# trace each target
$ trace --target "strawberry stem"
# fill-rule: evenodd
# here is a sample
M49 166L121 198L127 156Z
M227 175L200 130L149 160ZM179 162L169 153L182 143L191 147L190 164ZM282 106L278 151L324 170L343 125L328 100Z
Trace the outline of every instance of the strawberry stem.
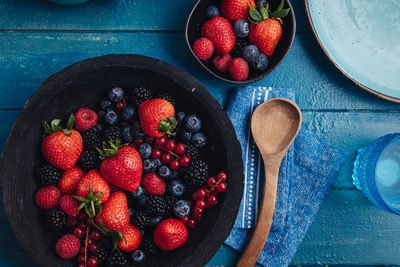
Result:
M123 147L128 145L128 143L122 144L121 145L121 140L113 140L106 142L105 140L102 145L104 147L101 149L96 147L96 149L100 155L99 158L103 160L107 158L110 158L116 155L119 149Z

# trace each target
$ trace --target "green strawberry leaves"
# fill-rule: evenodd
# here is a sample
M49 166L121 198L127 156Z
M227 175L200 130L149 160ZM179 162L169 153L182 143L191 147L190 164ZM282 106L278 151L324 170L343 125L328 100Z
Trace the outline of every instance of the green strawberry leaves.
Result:
M110 158L115 156L120 148L121 148L128 145L128 143L123 144L122 145L121 140L112 140L107 142L105 141L103 142L102 149L101 149L97 147L96 148L100 156L98 157L103 160L107 158Z
M99 199L102 197L103 193L101 192L94 194L93 191L93 187L90 183L89 192L85 198L78 196L74 195L73 197L82 203L78 206L78 210L86 209L85 210L85 211L90 218L93 218L101 214L102 210L102 203Z
M290 8L284 9L284 0L282 0L280 4L276 10L272 12L269 7L269 3L264 7L260 7L258 11L257 9L252 7L250 3L249 4L250 9L249 10L249 22L253 24L256 24L260 22L268 19L271 18L281 19L287 16L290 10Z
M101 222L101 226L100 226L95 223L93 223L93 226L101 232L104 236L113 238L112 239L113 249L113 251L117 249L119 240L123 238L126 245L128 242L124 235L119 231L112 231L108 230L104 222L102 220Z
M68 136L72 134L70 130L73 128L75 122L75 118L73 113L71 113L67 123L66 128L64 128L60 125L61 121L60 119L54 119L50 122L50 126L46 121L41 122L44 128L44 136L51 135L51 134L63 131Z
M171 116L166 119L161 120L158 128L159 132L164 132L170 135L174 136L177 133L172 132L176 127L177 126L177 122L175 118Z

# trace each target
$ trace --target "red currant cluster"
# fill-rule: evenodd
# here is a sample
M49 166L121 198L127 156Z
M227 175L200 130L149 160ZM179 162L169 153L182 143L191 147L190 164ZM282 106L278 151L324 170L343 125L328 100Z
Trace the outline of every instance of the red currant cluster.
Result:
M217 195L219 193L225 192L227 189L227 174L224 172L219 172L216 177L212 176L208 177L207 182L207 187L203 187L198 189L192 196L191 206L192 206L191 212L191 216L187 216L181 219L188 227L195 228L197 221L201 220L202 216L204 212L205 208L209 208L217 204L218 200Z

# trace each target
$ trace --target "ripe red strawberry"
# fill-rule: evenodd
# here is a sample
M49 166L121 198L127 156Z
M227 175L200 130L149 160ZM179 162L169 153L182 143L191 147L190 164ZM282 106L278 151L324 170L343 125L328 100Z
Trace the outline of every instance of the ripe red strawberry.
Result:
M82 138L79 132L71 129L74 124L74 117L72 113L66 127L68 128L64 129L59 125L60 120L52 120L50 127L47 122L42 122L45 129L44 134L47 135L43 140L41 148L42 148L42 153L47 161L54 166L59 169L66 170L74 166L80 155L83 149L83 145Z
M109 186L107 182L100 174L98 170L93 170L89 172L83 177L82 177L77 186L76 191L76 195L80 197L84 198L88 195L91 185L93 190L93 194L102 193L104 194L98 199L103 203L106 202L110 195L110 190Z
M46 186L41 188L36 192L35 199L36 204L39 208L44 209L50 209L56 207L57 207L58 204L61 196L61 193L59 189L55 186L50 185L52 186Z
M62 194L74 194L78 183L83 176L84 176L84 172L78 167L74 166L64 172L58 184L58 186Z
M158 224L154 232L154 241L157 246L161 249L165 251L172 250L177 248L183 245L186 241L188 236L188 232L186 227L184 223L179 220L175 219L167 219Z
M63 236L57 241L56 246L56 252L60 257L64 259L68 259L74 257L79 253L80 247L80 239L72 234L68 234Z
M231 22L235 22L238 20L247 20L249 16L249 3L254 9L256 6L254 0L223 0L221 8L221 13L222 11L223 16L230 20Z
M98 225L105 225L108 230L113 231L119 231L123 230L125 226L129 223L129 215L127 199L126 195L121 191L117 191L112 193L107 202L103 203L102 211L99 216L96 217L96 221Z
M65 195L63 196L62 196L59 202L60 207L62 211L66 213L66 214L74 217L78 215L79 213L79 208L80 202L71 195Z
M148 173L143 177L142 184L143 187L148 194L155 194L162 195L165 193L166 187L165 182L155 173Z
M154 99L143 102L140 106L139 109L139 114L141 126L143 130L148 136L153 137L161 137L167 133L171 133L174 128L176 127L177 123L174 117L175 115L175 110L173 105L169 102L163 99Z
M75 117L76 118L75 123L75 128L80 131L85 131L91 128L97 124L98 118L97 113L94 111L90 109L86 108L81 108L76 112Z
M232 59L230 55L231 54L225 54L223 55L219 55L215 57L214 56L213 63L214 67L221 72L227 72L229 63Z
M141 182L142 172L142 161L140 155L136 149L129 146L125 146L121 147L120 141L118 140L114 142L110 142L111 148L105 148L104 151L99 150L102 159L105 159L101 162L100 169L102 175L107 181L115 186L128 191L132 191L136 190L139 186Z
M203 38L198 39L194 42L193 46L193 50L196 56L201 60L206 60L210 58L213 54L214 50L214 46L212 42L208 39L203 37Z
M288 13L291 9L283 9L284 2L282 0L281 4L276 11L272 12L268 11L265 7L261 7L259 12L253 8L250 9L250 22L252 23L250 26L249 40L264 54L268 56L272 55L277 44L281 37L282 33L282 20ZM268 16L269 12L272 15Z
M234 58L229 64L228 68L229 72L233 79L240 81L245 80L247 79L249 71L249 67L247 62L242 58Z
M118 248L122 250L127 252L131 252L139 247L139 246L141 242L141 235L139 230L131 224L129 222L129 224L125 226L123 230L121 232L122 234L125 238L120 239L118 243Z
M225 54L230 52L233 48L236 42L236 37L233 30L231 23L227 19L223 17L214 17L206 22L202 27L202 36L212 41L214 45L215 53Z

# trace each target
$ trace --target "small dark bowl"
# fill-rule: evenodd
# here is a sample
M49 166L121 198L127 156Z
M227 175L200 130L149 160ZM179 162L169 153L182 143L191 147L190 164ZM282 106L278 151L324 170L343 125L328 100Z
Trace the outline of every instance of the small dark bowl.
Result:
M234 84L244 85L256 82L264 78L276 69L286 56L292 45L296 31L296 23L294 11L290 1L285 0L285 8L290 8L290 12L283 20L283 31L282 36L278 43L272 56L268 57L269 63L265 71L257 71L250 67L249 77L243 81L237 81L232 78L229 73L221 73L212 65L212 58L208 60L204 61L197 58L193 51L192 46L195 41L201 37L201 27L208 19L206 15L206 10L210 5L221 6L222 0L198 0L190 12L186 21L185 28L185 39L188 46L193 55L202 66L209 72L216 77L226 82ZM281 1L282 0L271 0L269 1L272 10L276 9Z
M241 155L241 148L230 120L217 102L201 84L181 69L158 60L137 55L109 55L81 61L49 77L24 106L13 126L1 156L0 167L3 202L6 216L21 246L30 253L37 263L43 266L76 266L76 260L63 260L56 255L54 248L58 236L44 227L41 222L41 211L34 205L34 194L38 187L33 176L34 170L43 160L40 150L42 129L40 121L55 118L64 118L81 107L96 107L110 87L119 86L128 89L143 83L154 90L167 90L177 101L177 109L199 114L203 121L203 129L209 138L209 153L210 172L215 173L220 170L226 170L229 176L227 193L221 194L218 205L207 210L195 229L189 231L188 241L179 249L151 258L144 266L204 266L215 253L227 237L234 223L240 204L243 188L243 167Z

